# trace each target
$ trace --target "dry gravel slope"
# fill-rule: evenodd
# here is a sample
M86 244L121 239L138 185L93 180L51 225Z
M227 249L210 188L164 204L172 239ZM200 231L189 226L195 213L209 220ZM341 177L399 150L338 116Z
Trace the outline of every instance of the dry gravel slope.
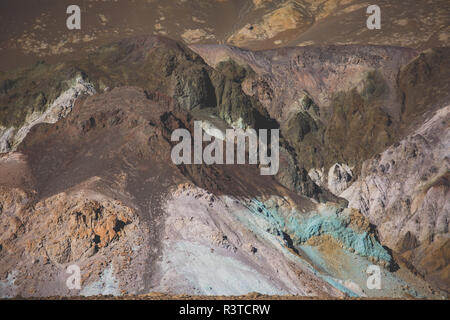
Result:
M69 1L6 1L0 3L0 24L5 31L0 37L0 189L0 296L32 296L167 293L201 295L240 295L254 291L274 295L290 294L313 297L445 297L449 289L449 113L449 8L445 0L378 2L382 10L382 30L370 31L365 26L367 2L358 0L200 1L84 1L82 31L66 31L64 13ZM170 133L177 127L191 128L196 117L222 129L240 123L254 127L279 126L282 134L281 167L278 176L262 178L254 166L173 166L170 160ZM385 286L379 292L366 288L366 266L375 263L381 266ZM65 268L75 262L83 269L82 291L67 290Z
M232 295L257 291L268 294L291 294L327 297L353 296L404 297L436 297L441 295L438 289L445 289L446 275L438 270L445 266L448 245L437 251L438 259L444 259L444 264L421 270L430 271L430 284L410 266L427 261L416 255L401 256L382 247L390 239L378 238L375 227L383 232L384 222L370 221L357 211L342 208L342 204L318 204L317 201L338 200L326 188L315 185L302 170L302 159L282 163L282 176L262 177L254 166L174 166L170 160L170 132L179 127L192 128L193 117L211 118L223 128L229 126L227 115L246 116L244 121L256 121L247 110L258 110L260 117L283 115L277 108L286 105L263 100L264 94L256 94L243 108L232 99L243 102L247 81L266 90L279 90L277 80L290 60L301 62L307 59L327 64L329 70L322 73L309 69L311 75L321 80L325 87L307 87L321 92L334 87L333 70L340 68L341 59L355 61L356 71L341 75L349 81L338 90L349 90L367 80L354 76L376 65L383 67L382 77L393 89L398 90L394 75L399 68L408 75L419 67L427 66L428 58L439 56L440 51L429 51L423 59L408 61L414 51L395 48L378 48L374 54L369 47L334 47L331 55L323 54L315 58L316 48L301 48L257 53L224 47L205 47L210 55L234 52L238 62L246 60L255 69L245 71L235 64L216 65L214 70L185 47L164 38L139 37L122 41L99 51L89 62L74 62L79 68L62 75L71 77L74 72L93 82L97 93L81 95L69 108L69 112L55 123L40 124L33 127L16 150L2 155L0 168L2 189L1 288L3 296L22 295L26 296L124 294L138 294L159 291L175 294ZM69 291L65 285L65 267L75 262L83 268L83 289L79 292ZM381 291L367 290L365 269L374 262L381 266L386 285ZM403 89L436 81L446 69L431 67L431 71L425 78L405 83ZM440 229L432 232L436 241L449 237L445 225L448 214L444 211L439 219ZM322 100L312 96L318 103L320 126L327 126L327 97ZM401 104L392 104L392 112L412 112L414 121L429 114L401 108ZM189 81L179 86L182 75L209 85L195 87ZM376 95L374 101L397 101L389 89L382 100ZM294 102L300 98L286 91L279 98ZM284 179L298 165L295 184ZM39 65L37 77L55 68ZM112 60L117 62L108 70L95 68ZM445 193L449 186L444 181L435 186ZM438 103L448 98L445 93L434 95ZM298 87L310 83L293 77ZM196 104L204 114L191 111L192 103ZM133 69L137 66L147 74L143 78ZM210 94L215 98L217 106L208 105ZM61 64L55 69L63 71L72 64ZM233 87L230 97L218 95ZM357 63L359 57L372 57L364 63ZM10 90L19 90L20 82L14 82ZM437 144L436 151L445 154L445 148ZM425 103L424 110L440 109ZM127 71L134 76L121 78ZM293 155L290 148L283 156ZM126 88L124 81L135 86ZM446 197L442 201L445 210Z

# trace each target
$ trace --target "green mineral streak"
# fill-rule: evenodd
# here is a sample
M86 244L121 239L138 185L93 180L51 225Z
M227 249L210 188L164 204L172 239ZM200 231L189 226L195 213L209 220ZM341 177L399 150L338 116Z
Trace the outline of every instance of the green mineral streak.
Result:
M381 261L392 262L392 257L370 232L354 230L350 225L351 220L349 216L335 207L327 207L317 212L313 212L306 216L302 216L297 212L292 213L286 217L275 209L268 209L261 201L253 199L250 205L250 209L253 213L264 216L275 228L290 235L293 240L295 245L300 245L315 236L329 235L339 242L346 248L353 248L358 255L365 257L376 257Z

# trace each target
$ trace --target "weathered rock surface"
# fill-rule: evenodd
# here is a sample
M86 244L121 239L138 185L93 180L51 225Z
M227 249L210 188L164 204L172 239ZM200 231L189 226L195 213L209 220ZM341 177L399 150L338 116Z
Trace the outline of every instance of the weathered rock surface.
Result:
M349 200L349 206L357 208L367 216L373 224L377 225L382 241L392 248L400 252L422 273L448 291L448 280L450 204L449 197L449 156L450 144L449 117L450 107L446 106L438 111L419 128L402 140L375 157L364 162L360 178L340 195Z
M21 88L51 73L64 82L79 73L98 93L77 96L68 113L55 123L35 124L15 150L0 157L0 184L1 190L0 289L3 296L88 295L154 292L205 294L241 294L256 290L262 293L331 296L351 295L436 297L429 284L446 291L448 220L448 172L424 168L446 163L448 144L448 107L441 108L448 97L446 78L448 61L447 49L430 50L413 59L418 52L403 48L342 46L283 49L279 51L254 52L223 46L193 46L204 59L181 44L161 37L136 37L106 46L85 59L53 65L41 64L6 76L11 82L2 98L16 105L41 93L56 100L63 90L45 80L20 96ZM280 170L277 176L261 176L256 165L174 165L169 156L173 143L169 138L174 129L186 128L192 132L194 119L210 119L210 127L281 128ZM400 167L396 181L386 180L385 185L392 189L418 183L408 179L410 171L429 173L423 186L430 198L418 196L419 191L404 190L415 199L420 218L401 211L392 214L365 207L353 196L364 191L349 192L368 178L376 181L383 178L382 173L372 177L370 162L381 160L376 154L395 157L396 142L407 149L398 161L411 161L411 167ZM379 264L387 284L380 292L366 289L366 268L372 264ZM82 270L82 291L69 291L65 283L67 266L78 264ZM9 114L5 122L23 124L30 109L23 107L22 112ZM392 202L383 202L394 210L400 208L401 195L391 190ZM385 235L398 222L404 232L401 239ZM39 107L44 114L55 100L49 99ZM414 273L414 268L425 271L426 281ZM433 149L422 159L417 151ZM415 218L425 229L413 228ZM407 154L415 154L414 160L403 159ZM426 99L414 93L420 89Z
M69 88L63 92L51 103L46 110L40 111L35 111L26 117L23 124L19 124L18 127L11 126L11 127L0 130L0 153L4 153L14 151L26 136L32 127L41 123L54 123L66 116L70 113L77 98L81 95L92 95L96 93L94 87L83 79L79 74L76 78L69 82Z

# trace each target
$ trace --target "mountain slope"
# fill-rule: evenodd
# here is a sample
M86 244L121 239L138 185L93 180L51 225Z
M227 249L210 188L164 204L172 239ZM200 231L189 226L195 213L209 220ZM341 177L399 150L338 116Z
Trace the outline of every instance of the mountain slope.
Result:
M401 143L413 130L424 133L449 129L439 120L422 121L436 113L446 120L447 82L438 82L448 78L446 49L429 50L414 60L415 50L386 47L347 46L294 48L255 52L222 46L193 46L204 59L184 45L162 37L135 37L104 46L86 58L55 64L37 64L29 68L6 73L1 99L4 105L23 111L2 116L4 149L0 162L1 205L0 272L0 291L3 296L81 295L162 292L211 295L247 293L251 291L272 294L296 294L310 296L438 297L447 287L446 266L448 230L447 181L445 174L429 185L442 208L435 221L440 225L425 236L415 236L413 228L403 228L398 239L408 232L404 246L398 246L394 238L384 237L389 225L377 219L377 207L362 208L351 190L369 178L366 161L392 144ZM256 165L174 165L170 158L172 132L177 128L193 129L193 120L203 120L220 130L234 126L281 129L280 171L277 176L261 176ZM82 290L69 291L65 284L66 267L76 263L82 270ZM367 289L367 267L372 264L380 265L384 284L381 290ZM343 162L323 181L312 175L310 170ZM433 153L445 158L448 140L443 136L443 143L431 146ZM30 114L44 114L48 111L63 110L57 117L37 117L43 121L30 121ZM356 167L343 188L342 167ZM422 250L433 246L435 259L423 257ZM347 143L349 138L359 132L369 139ZM422 95L433 99L420 99L413 88L424 88ZM351 124L362 117L367 119L363 126ZM421 170L431 164L427 159L417 165ZM429 71L425 77L417 77L422 67ZM398 219L410 219L408 213L401 212ZM407 253L403 250L416 248L414 236L420 249ZM404 182L407 175L399 175L398 184ZM320 150L308 152L315 144ZM434 217L425 209L423 215ZM345 127L343 136L336 135Z
M446 0L426 0L376 1L381 10L382 29L370 30L366 28L367 8L372 3L360 0L276 0L272 1L256 0L205 0L187 1L183 0L85 1L80 4L82 16L81 30L70 30L66 29L66 8L74 3L67 0L56 1L36 0L31 4L25 0L4 0L0 5L0 26L4 31L0 37L0 70L8 70L44 59L54 62L71 60L87 54L108 43L136 35L162 35L189 44L228 44L255 50L294 46L333 44L388 45L408 47L423 50L429 48L449 45L449 25L450 11Z

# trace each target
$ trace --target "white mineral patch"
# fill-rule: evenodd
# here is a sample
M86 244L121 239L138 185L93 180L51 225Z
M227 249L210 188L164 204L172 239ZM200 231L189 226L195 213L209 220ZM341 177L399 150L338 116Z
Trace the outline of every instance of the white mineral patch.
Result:
M6 298L10 298L15 296L16 287L15 283L17 276L17 270L13 270L13 271L9 273L6 279L2 281L0 281L0 298L4 299Z
M110 295L119 296L120 294L119 286L118 282L115 278L113 272L113 267L111 266L103 271L102 275L101 275L99 280L83 288L80 293L82 296L105 295Z
M333 288L320 279L315 278L310 268L282 246L278 238L266 230L271 226L266 220L254 214L238 199L226 196L217 197L199 188L188 186L175 191L165 207L166 216L162 254L162 260L158 262L159 282L151 291L176 294L183 293L207 295L238 295L256 292L267 294L283 294L316 295L320 292L332 295L340 295ZM299 278L298 274L301 270L303 276Z
M4 128L0 127L0 153L4 153L16 150L17 146L21 143L33 126L42 123L55 123L59 120L67 116L71 111L77 98L81 95L84 94L92 95L96 93L95 89L92 84L88 83L80 77L78 77L73 80L73 85L59 96L45 112L35 112L28 117L22 127L18 128L11 127L9 128Z
M333 194L338 195L342 193L346 189L350 186L352 180L353 174L353 168L352 168L345 164L340 164L336 163L329 169L328 174L328 188Z
M208 121L202 121L201 124L202 129L209 135L221 140L225 140L226 136L224 131L218 128L210 122Z
M185 278L185 280L197 289L201 294L210 295L237 295L246 294L250 292L257 292L265 294L285 294L286 292L281 290L268 281L263 275L237 259L226 255L222 255L212 252L210 247L192 242L186 241L179 241L171 249L168 253L167 259L171 265L177 266L177 273Z
M308 175L318 186L326 188L334 194L338 196L351 185L353 177L353 168L343 163L342 164L336 163L330 167L327 173L324 168L313 168L309 170Z

